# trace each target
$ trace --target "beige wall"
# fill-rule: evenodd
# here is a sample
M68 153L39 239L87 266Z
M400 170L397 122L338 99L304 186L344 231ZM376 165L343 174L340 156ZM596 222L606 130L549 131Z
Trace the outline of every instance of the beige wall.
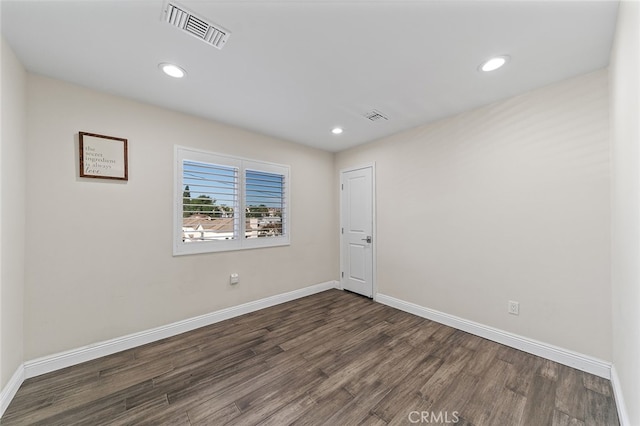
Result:
M0 390L4 387L23 362L23 297L25 254L24 238L26 143L26 72L4 39L0 39L1 45L0 71L1 75L0 97L1 101L0 125L1 131L0 156Z
M612 191L612 273L613 295L613 361L619 377L631 425L640 425L640 344L640 157L640 2L620 2L617 31L610 67L611 87Z
M334 250L338 226L333 213L334 179L332 154L255 134L250 132L112 96L39 76L28 75L28 116L27 217L26 240L28 250L25 296L25 357L30 359L120 336L338 278L338 257ZM292 229L291 246L210 254L172 257L173 144L291 165ZM129 138L129 182L123 183L77 178L77 133L84 131ZM240 273L240 284L232 287L228 283L231 272Z
M606 360L611 360L610 220L609 197L608 88L606 71L598 71L408 131L337 155L335 169L376 161L377 205L377 262L378 292L436 310ZM507 315L507 300L520 301L520 316Z

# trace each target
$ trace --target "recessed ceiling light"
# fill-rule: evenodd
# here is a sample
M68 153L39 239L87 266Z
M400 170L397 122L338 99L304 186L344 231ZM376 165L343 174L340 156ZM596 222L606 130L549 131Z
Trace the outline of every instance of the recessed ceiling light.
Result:
M501 56L497 56L490 59L484 62L480 65L479 69L485 72L495 71L503 66L509 61L510 57L507 55L503 55Z
M339 127L336 127L332 129L331 132L336 135L343 133L343 129Z
M160 65L159 63L159 68L166 74L174 78L181 78L185 76L186 75L186 71L180 67L176 65L168 63L161 63Z

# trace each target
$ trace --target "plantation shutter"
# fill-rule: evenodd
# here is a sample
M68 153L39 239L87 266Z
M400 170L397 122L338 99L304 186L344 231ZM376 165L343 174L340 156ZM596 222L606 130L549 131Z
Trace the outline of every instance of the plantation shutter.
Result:
M183 165L183 186L182 208L184 241L189 242L236 239L238 235L238 169L234 167L184 160Z
M245 207L247 222L245 238L273 237L282 236L285 231L286 193L286 180L284 174L275 173L246 169L245 174Z

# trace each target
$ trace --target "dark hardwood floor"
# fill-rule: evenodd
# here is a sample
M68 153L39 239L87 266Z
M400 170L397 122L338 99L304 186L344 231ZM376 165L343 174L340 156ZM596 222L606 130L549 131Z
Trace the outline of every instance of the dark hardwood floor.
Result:
M524 425L618 425L618 419L609 381L341 291L332 290L208 326L197 330L25 381L0 421L1 425L101 425L147 424L152 425L288 425L380 425L393 424Z

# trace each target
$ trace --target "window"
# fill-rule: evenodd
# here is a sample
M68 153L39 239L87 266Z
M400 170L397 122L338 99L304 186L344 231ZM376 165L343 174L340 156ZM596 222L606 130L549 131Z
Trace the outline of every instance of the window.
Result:
M176 146L175 159L175 172L174 255L202 253L284 245L289 244L289 167L275 164L227 156Z

